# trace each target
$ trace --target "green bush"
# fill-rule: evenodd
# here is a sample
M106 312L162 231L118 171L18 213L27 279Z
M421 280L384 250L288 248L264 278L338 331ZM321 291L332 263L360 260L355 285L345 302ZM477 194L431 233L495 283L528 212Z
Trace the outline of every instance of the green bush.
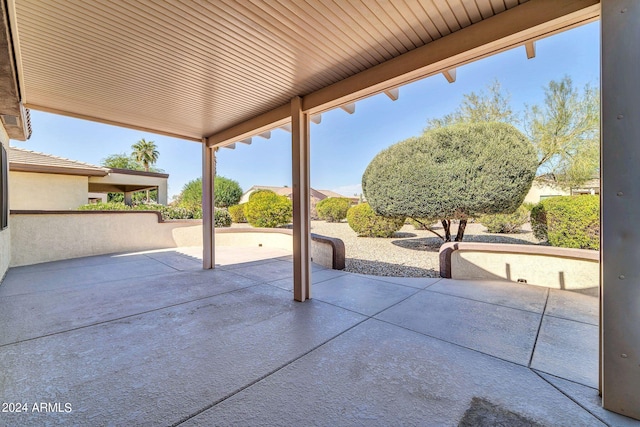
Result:
M101 203L89 204L83 205L77 208L77 210L85 211L89 210L94 211L124 211L131 210L131 207L119 202L109 202L107 203Z
M242 189L236 181L220 176L215 176L214 181L215 203L215 207L226 207L234 205L238 203L242 195ZM202 178L197 178L185 184L180 194L177 198L177 204L189 210L193 211L202 205Z
M516 233L520 231L522 225L529 221L529 210L524 206L520 206L513 214L503 214L483 215L478 218L479 222L487 228L487 232L492 233Z
M350 208L347 213L347 220L351 228L356 232L359 237L390 237L404 225L405 217L395 218L384 217L376 214L370 206L366 202Z
M215 176L214 181L215 203L215 207L227 207L238 204L242 196L243 192L237 181L221 176Z
M230 214L224 209L217 209L217 207L214 211L214 226L217 227L230 227L231 225L232 219Z
M317 203L316 208L319 219L329 222L339 222L347 217L347 212L352 204L348 198L344 198L330 197L332 198L327 198Z
M89 204L78 207L78 210L109 211L160 211L163 220L178 219L198 219L202 218L201 209L200 207L190 209L183 206L168 206L156 204L141 204L133 206L128 206L123 203L113 202L105 203Z
M292 213L293 209L291 200L284 196L280 196L271 191L258 191L251 194L249 200L244 206L244 214L249 224L255 227L262 227L273 228L290 223L292 219Z
M234 205L229 207L228 210L229 213L233 222L236 223L247 223L247 220L244 214L244 204L245 206L244 202L243 204Z
M552 246L598 250L600 246L600 219L599 215L600 205L598 196L582 195L580 196L561 196L549 198L542 201L534 207L531 213L531 219L532 229L536 238L548 241Z

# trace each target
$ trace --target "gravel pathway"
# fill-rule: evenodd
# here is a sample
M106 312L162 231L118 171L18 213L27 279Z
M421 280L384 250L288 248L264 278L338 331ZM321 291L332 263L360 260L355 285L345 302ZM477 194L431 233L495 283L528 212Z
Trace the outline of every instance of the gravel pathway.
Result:
M355 233L346 222L336 223L329 223L322 221L311 221L311 232L318 234L341 239L345 243L346 257L346 271L357 273L382 276L421 277L439 277L439 248L442 242L438 237L426 230L416 230L410 225L406 225L391 238L373 238L357 237ZM485 227L478 223L467 224L464 237L465 242L503 243L520 244L540 244L526 224L522 231L517 234L495 234L487 233ZM452 225L452 235L457 231L457 225ZM442 234L442 227L435 230Z

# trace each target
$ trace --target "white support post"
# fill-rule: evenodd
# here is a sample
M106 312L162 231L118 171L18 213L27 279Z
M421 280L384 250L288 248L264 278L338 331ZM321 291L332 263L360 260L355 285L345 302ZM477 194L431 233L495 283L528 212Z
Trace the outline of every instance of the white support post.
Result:
M215 266L215 238L214 215L214 200L215 156L215 149L208 147L206 137L202 142L202 204L203 238L203 269L213 269Z
M640 230L637 226L640 216L640 170L638 166L640 159L640 88L638 81L638 71L640 67L640 51L637 44L640 39L640 2L636 0L602 0L601 5L601 139L601 305L600 330L601 338L600 387L603 408L640 420L640 262Z
M292 149L293 229L293 263L294 270L293 281L294 299L301 302L310 298L311 271L310 252L310 164L309 117L302 109L302 101L300 97L294 97L291 102Z

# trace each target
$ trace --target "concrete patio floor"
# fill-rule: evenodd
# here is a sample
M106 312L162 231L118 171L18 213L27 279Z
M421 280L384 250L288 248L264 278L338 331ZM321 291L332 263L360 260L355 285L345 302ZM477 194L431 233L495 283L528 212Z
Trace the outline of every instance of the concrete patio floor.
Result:
M202 271L199 248L91 257L10 269L0 289L0 392L3 403L19 403L23 413L0 412L0 425L166 426L278 426L369 426L544 425L555 426L640 425L637 421L602 410L598 394L598 298L586 295L514 283L361 276L314 266L312 300L302 304L292 301L292 262L288 252L263 248L218 248L216 270Z

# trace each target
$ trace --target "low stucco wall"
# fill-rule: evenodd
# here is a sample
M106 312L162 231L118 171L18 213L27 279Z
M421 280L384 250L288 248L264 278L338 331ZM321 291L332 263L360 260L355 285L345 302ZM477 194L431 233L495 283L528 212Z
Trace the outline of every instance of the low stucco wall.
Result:
M252 228L224 228L220 229L216 229L215 236L216 245L221 246L261 246L278 248L286 250L292 250L293 244L293 235L292 230L284 229ZM325 267L340 270L345 269L345 250L344 243L339 239L322 236L311 233L311 257L312 261Z
M440 250L440 273L442 277L458 279L505 280L516 282L520 281L535 285L568 290L595 288L599 286L599 253L595 251L542 246L459 242L444 244Z
M202 222L197 220L183 221L162 221L158 212L114 212L82 211L78 212L58 211L19 212L11 211L11 267L79 257L121 252L191 246L202 246ZM292 250L293 242L291 230L281 229L221 228L215 230L215 245L220 246L261 246ZM344 269L344 244L340 240L316 235L312 235L311 254L313 261L328 268Z
M159 214L155 212L99 212L95 211L75 212L45 212L22 213L11 211L11 267L86 256L120 252L177 247L173 234L175 229L186 228L201 228L201 225L187 222L159 222Z

